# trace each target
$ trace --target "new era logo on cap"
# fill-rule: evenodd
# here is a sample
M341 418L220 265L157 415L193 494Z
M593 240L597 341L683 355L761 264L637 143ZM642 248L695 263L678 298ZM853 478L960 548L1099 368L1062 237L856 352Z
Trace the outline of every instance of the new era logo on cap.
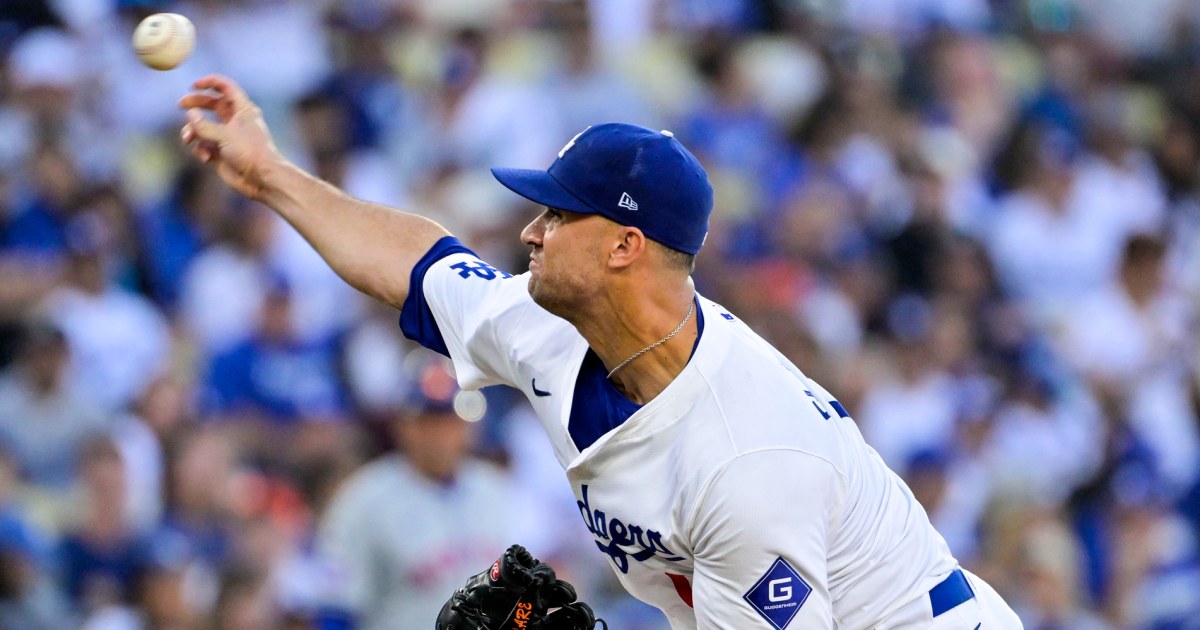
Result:
M638 205L629 194L623 192L617 206L626 208L632 211L638 211Z
M769 569L744 596L745 600L769 622L776 630L784 630L803 605L813 590L787 561L780 557L774 561Z

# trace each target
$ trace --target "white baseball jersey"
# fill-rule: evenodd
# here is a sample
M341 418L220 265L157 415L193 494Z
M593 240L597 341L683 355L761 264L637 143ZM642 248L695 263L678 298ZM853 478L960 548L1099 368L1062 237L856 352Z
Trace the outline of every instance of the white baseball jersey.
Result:
M868 446L842 406L733 315L713 302L697 297L702 331L688 365L663 392L581 450L571 435L572 416L606 413L603 401L576 399L591 350L573 326L536 305L527 292L528 274L509 278L448 237L434 246L413 272L413 285L400 319L406 334L452 357L461 386L471 389L502 382L525 392L545 429L577 497L580 514L628 592L664 611L674 628L871 628L899 609L923 597L958 565L907 487Z

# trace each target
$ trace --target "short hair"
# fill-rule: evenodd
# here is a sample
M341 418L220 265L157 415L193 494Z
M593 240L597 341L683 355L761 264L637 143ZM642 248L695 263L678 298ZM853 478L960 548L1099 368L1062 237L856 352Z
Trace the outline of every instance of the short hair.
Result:
M24 350L33 352L44 351L51 348L55 349L66 347L67 341L65 334L58 326L49 320L37 318L25 322L19 337L19 347Z
M1123 253L1123 267L1143 263L1158 263L1165 257L1167 250L1166 244L1157 236L1150 234L1136 234L1126 241Z
M695 255L684 252L656 242L663 253L665 259L670 267L685 271L690 274L695 270Z

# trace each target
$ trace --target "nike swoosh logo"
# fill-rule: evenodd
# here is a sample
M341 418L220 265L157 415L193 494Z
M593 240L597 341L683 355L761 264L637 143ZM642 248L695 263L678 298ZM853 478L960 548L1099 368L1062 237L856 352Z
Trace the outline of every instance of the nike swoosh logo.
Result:
M531 383L532 388L535 395L539 397L546 397L551 395L551 392L544 390L538 389L536 386L536 378L534 378Z

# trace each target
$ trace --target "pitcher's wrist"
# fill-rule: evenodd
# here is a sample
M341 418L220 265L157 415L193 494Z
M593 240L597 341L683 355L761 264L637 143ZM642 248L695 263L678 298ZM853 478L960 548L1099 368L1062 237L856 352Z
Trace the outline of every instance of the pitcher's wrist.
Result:
M289 197L288 191L295 187L288 185L288 181L296 176L299 169L284 157L276 153L269 159L264 161L257 171L255 179L258 189L254 199L278 210L277 205L288 201Z

